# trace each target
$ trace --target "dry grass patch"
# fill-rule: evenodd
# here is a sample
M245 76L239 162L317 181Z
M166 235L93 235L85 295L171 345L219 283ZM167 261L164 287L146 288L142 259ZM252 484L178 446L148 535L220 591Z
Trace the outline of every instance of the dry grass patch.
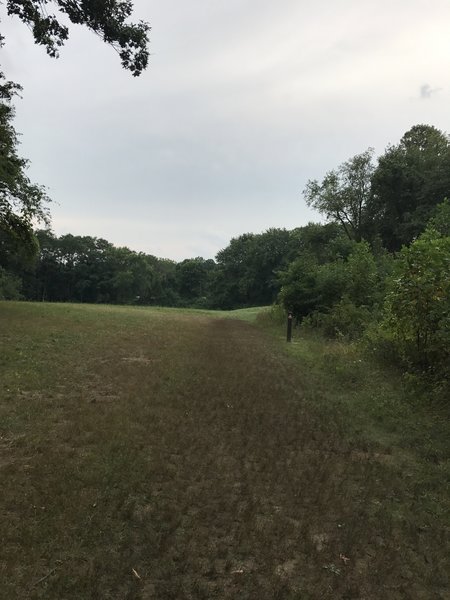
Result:
M54 305L0 304L2 340L1 364L0 451L2 481L0 578L5 599L225 599L446 598L448 590L445 547L448 532L436 514L412 519L417 498L409 478L371 450L346 439L338 413L314 402L297 362L288 359L271 336L243 322L213 318L204 313ZM410 512L403 513L404 502L410 504Z

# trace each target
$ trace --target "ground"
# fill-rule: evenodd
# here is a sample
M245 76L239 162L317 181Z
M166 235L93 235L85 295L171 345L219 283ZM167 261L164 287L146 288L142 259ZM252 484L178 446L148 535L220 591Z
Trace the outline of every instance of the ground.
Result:
M430 454L419 435L417 447L403 447L393 426L403 409L391 407L385 379L368 391L389 416L378 426L376 414L363 409L356 398L359 364L346 371L330 349L322 367L314 344L295 340L287 352L281 337L253 324L218 313L118 307L0 303L0 467L2 490L0 501L0 597L7 599L83 600L132 599L346 599L449 599L448 457L440 445ZM254 317L251 311L236 316Z

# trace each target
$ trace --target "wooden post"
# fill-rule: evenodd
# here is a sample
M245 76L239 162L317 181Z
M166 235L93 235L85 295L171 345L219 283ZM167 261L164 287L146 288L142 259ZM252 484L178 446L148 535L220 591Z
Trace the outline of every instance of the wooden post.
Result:
M292 312L289 311L288 313L287 324L287 342L291 342L292 338L292 323L293 317Z

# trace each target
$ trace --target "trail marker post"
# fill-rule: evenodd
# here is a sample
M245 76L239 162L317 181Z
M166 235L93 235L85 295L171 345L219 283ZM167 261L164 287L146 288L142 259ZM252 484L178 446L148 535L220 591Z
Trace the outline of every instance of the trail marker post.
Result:
M287 323L287 342L291 342L292 338L292 323L293 317L292 312L288 312Z

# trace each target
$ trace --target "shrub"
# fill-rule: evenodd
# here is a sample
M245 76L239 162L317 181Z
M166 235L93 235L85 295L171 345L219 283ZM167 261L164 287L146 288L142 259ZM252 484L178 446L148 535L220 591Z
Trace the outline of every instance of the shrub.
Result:
M316 308L318 302L317 277L318 264L315 258L307 253L295 260L288 266L287 270L280 273L280 282L282 286L279 296L279 300L286 310L292 310L297 319L302 318Z
M0 267L0 300L17 300L22 298L21 291L21 283L19 278L9 273L2 267Z
M387 295L384 310L383 328L391 329L399 356L408 368L436 374L441 377L449 376L450 367L450 237L442 235L433 229L428 229L408 248L403 248L398 265L398 272L392 283L391 289Z
M361 342L361 346L367 354L375 356L380 362L391 365L398 365L400 361L396 342L394 334L392 330L385 321L378 321L374 319L365 330Z
M379 285L378 268L373 254L367 241L356 244L346 263L346 287L348 296L355 306L369 306L373 304L376 298Z
M366 306L357 306L346 296L345 296L327 312L322 312L316 311L303 320L304 326L309 327L314 327L320 330L325 336L333 338L343 338L351 340L360 338L369 323L373 318L371 311Z

